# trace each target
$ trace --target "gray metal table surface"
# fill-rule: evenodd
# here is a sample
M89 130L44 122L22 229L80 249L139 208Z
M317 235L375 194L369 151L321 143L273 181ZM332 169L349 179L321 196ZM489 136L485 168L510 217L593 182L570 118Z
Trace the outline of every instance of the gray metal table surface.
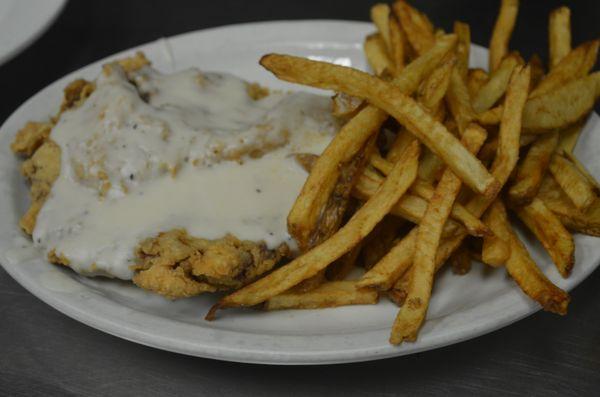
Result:
M294 396L335 394L351 396L434 395L600 395L600 272L596 272L573 291L569 315L565 318L541 312L508 327L479 338L433 351L381 361L341 365L297 367L253 365L222 362L174 354L131 343L90 328L61 314L31 295L0 269L0 395L12 396L129 395ZM227 0L208 2L175 0L169 1L82 1L72 0L50 30L27 50L0 68L0 88L4 98L0 106L0 117L3 121L25 100L52 81L91 62L121 50L159 38L203 28L250 21L317 18L367 20L370 1L326 0L315 1ZM453 21L459 19L470 23L474 43L487 44L498 6L498 1L468 0L418 0L418 5L440 26L450 30ZM519 23L514 36L522 54L528 58L534 51L546 56L547 13L561 2L555 1L528 0L522 2ZM600 37L600 8L595 0L568 1L572 14L574 43Z

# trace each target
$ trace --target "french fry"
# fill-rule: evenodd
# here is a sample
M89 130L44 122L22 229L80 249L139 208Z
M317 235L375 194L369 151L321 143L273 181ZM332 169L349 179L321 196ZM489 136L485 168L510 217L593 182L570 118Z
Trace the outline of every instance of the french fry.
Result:
M400 128L397 133L396 137L389 150L386 156L388 161L386 164L391 164L391 165L399 159L402 153L409 144L415 139L413 135L404 128Z
M521 123L523 111L529 90L530 76L530 67L517 66L513 72L507 90L503 104L504 108L498 137L497 154L491 167L492 173L502 185L506 183L517 163L519 155L521 127ZM484 249L481 255L485 262L497 266L503 262L503 252L502 236L497 235L484 237ZM438 263L443 263L455 249L459 247L462 241L466 237L466 233L462 232L443 242L438 251ZM495 199L475 195L466 205L467 211L476 216L482 216Z
M503 107L500 105L495 107L481 113L476 116L476 120L483 125L490 126L499 124L502 117Z
M395 67L392 61L389 57L383 40L380 34L373 34L366 37L364 44L364 52L370 67L377 76L383 76L387 75L392 76L395 72Z
M491 169L493 176L503 185L506 183L518 160L519 154L522 115L525 107L530 79L530 67L517 66L513 72L506 92L500 126L497 154ZM490 199L479 196L474 199L473 203L485 201L489 201L486 205L472 204L473 207L478 207L478 211L470 211L474 214L483 213L489 204L491 204Z
M416 177L419 153L419 146L417 141L410 146L373 197L364 204L352 217L349 221L330 238L311 250L262 278L223 298L211 308L206 318L213 319L217 310L221 308L244 306L253 306L263 302L290 289L304 280L313 276L359 244L373 229L390 210L397 201L408 189Z
M469 69L467 77L467 88L469 92L470 98L475 98L478 92L489 80L489 76L486 71L480 68L473 69Z
M471 39L470 29L469 25L463 22L457 21L454 24L454 32L458 38L458 42L456 51L458 60L457 64L457 68L462 79L465 83L467 81L468 69L470 53L470 49Z
M537 194L553 153L558 143L559 134L555 131L542 136L531 145L524 159L517 169L515 180L508 193L511 202L517 205L523 205L532 201Z
M589 183L596 194L600 193L600 185L596 179L590 173L574 154L570 151L563 151L562 154L575 166L582 176L586 178Z
M597 197L594 191L594 187L585 176L580 173L576 166L560 154L555 153L552 157L549 166L550 172L558 184L579 210L585 212L593 203Z
M301 191L288 216L287 222L290 234L298 241L304 241L308 242L318 223L319 218L329 199L337 183L340 173L339 165L350 161L361 149L370 136L374 134L387 117L384 113L373 107L367 107L362 110L343 127L315 163Z
M513 70L520 62L518 55L511 54L504 58L495 71L491 74L487 83L478 90L477 94L473 99L472 105L475 112L481 113L491 108L504 94Z
M454 119L457 123L460 134L462 135L467 127L476 117L475 113L473 109L466 84L458 68L454 68L451 75L449 88L446 95L447 103Z
M544 77L545 73L543 62L540 56L536 53L530 58L529 63L531 70L531 79L530 90L535 89Z
M483 239L482 245L481 256L482 262L493 267L503 266L510 257L510 248L507 242L501 238L496 233ZM494 225L491 225L488 218L485 214L482 219L486 225L491 228Z
M389 15L389 26L390 46L389 50L390 56L395 66L397 74L405 66L406 54L405 47L406 45L405 40L405 35L402 29L396 16L393 13Z
M572 153L577 143L580 134L584 124L584 120L583 120L570 126L560 131L559 137L559 141L557 147L557 151L561 152Z
M570 9L564 6L556 9L551 12L549 18L549 28L548 32L549 38L549 44L550 66L552 70L571 50L571 37L570 14Z
M519 0L502 0L499 12L492 34L489 47L489 70L492 72L496 70L503 58L507 55L509 43L516 21L518 12L519 4Z
M571 230L577 232L593 236L600 237L600 200L595 201L585 213L576 208L551 176L547 175L543 181L538 196L551 211L560 219L561 223Z
M424 81L419 89L417 96L419 102L433 114L443 99L449 87L453 68L456 64L456 58L452 56L447 59L437 68Z
M393 9L400 22L403 29L406 34L407 41L418 55L422 54L433 46L436 40L432 23L429 20L426 15L412 7L403 0L398 0L393 5Z
M389 50L391 47L391 42L389 24L389 18L391 10L388 4L382 3L378 3L371 7L370 13L371 19L377 28L380 35L385 45L385 48ZM391 51L387 53L391 55Z
M406 301L400 310L393 325L390 340L391 344L399 344L406 340L414 341L426 315L432 288L435 269L435 261L437 249L442 235L442 231L461 188L462 182L451 170L447 169L442 176L430 201L417 232L413 265L410 271L410 278ZM476 153L483 144L488 134L480 127L474 125L465 130L462 142L471 153Z
M534 98L538 96L544 95L560 87L573 80L584 77L588 74L595 64L597 58L600 40L593 40L579 46L564 56L558 64L553 67L553 68L530 94L530 98Z
M451 217L464 225L472 236L481 237L489 233L489 231L478 218L472 215L459 203L456 202L451 212ZM421 214L417 216L416 212L406 212L407 204L410 198L413 203L416 200L410 195L405 195L397 204L394 208L397 210L399 215L412 222L420 224ZM410 190L420 197L428 201L432 199L435 189L432 185L425 181L417 178ZM386 175L391 171L394 165L376 154L371 157L371 164L376 168ZM468 128L480 130L483 134L483 130L478 126L473 124ZM371 179L377 180L377 177L373 176Z
M425 181L432 183L437 180L442 171L444 167L444 162L432 152L426 148L423 155L419 167L419 178Z
M376 135L369 139L362 150L356 155L346 164L340 165L339 176L328 200L318 218L317 224L310 232L307 239L299 238L296 239L301 252L304 252L323 242L338 230L343 220L343 217L349 205L353 187L360 176L373 152L375 147Z
M306 241L317 225L319 217L323 210L337 182L340 171L338 165L350 161L363 146L367 139L374 134L388 117L386 113L372 106L368 106L358 112L337 134L316 162L289 214L287 222L290 235L299 240ZM432 48L423 55L406 66L394 81L398 88L408 95L412 94L418 87L422 79L428 75L454 47L457 39L449 36L438 40Z
M272 297L265 302L264 309L268 311L290 309L315 309L328 308L351 305L377 304L378 300L378 293L371 289L364 289L356 288L356 281L331 281L324 283L311 291L302 293L292 292L285 292L279 295Z
M523 128L530 133L544 133L554 129L562 129L576 122L582 118L593 108L595 101L600 95L600 72L596 72L584 77L570 82L546 94L529 99L526 104L523 115Z
M566 314L568 304L570 300L569 295L564 291L553 284L540 270L532 259L524 246L515 233L510 225L507 217L506 210L500 201L495 201L486 215L489 219L489 223L493 225L493 228L501 238L509 243L510 247L510 256L505 266L509 274L529 297L536 301L542 306L544 310L563 315Z
M415 190L416 182L411 188L419 193L424 193L419 196L409 194L405 194L396 204L392 209L390 213L417 224L419 224L427 206L427 203L433 194L433 189L426 193L423 189ZM459 222L467 229L468 233L474 236L480 237L490 234L489 229L476 217L471 214L461 205L456 203L451 214L452 218ZM377 189L381 184L383 179L377 175L370 173L364 172L355 186L354 196L362 200L366 200L374 195Z
M444 161L467 185L477 192L485 196L495 196L499 187L498 181L493 178L479 161L463 147L460 143L443 125L436 121L419 105L413 100L405 95L398 87L360 71L350 68L291 56L271 54L262 57L260 64L272 72L279 78L283 80L325 89L330 89L361 97L369 101L374 105L384 110L394 117Z
M575 247L573 237L566 229L561 222L546 206L542 200L535 198L530 204L519 207L515 207L515 211L519 217L532 232L542 244L552 259L559 272L564 278L568 277L574 264L574 255Z

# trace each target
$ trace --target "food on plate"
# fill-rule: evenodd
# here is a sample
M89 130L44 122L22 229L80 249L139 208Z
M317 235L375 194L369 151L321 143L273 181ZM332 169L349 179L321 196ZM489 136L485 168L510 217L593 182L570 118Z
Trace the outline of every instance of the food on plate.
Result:
M574 232L600 237L600 186L573 151L600 91L600 72L593 72L600 44L598 39L571 48L570 10L564 6L550 13L548 30L550 61L547 69L536 54L527 63L509 44L517 19L519 0L502 0L490 41L489 70L470 67L470 25L456 21L450 34L434 26L427 16L404 0L389 4L378 3L370 9L375 31L364 40L365 57L373 73L291 55L266 54L259 63L281 80L335 92L331 99L313 94L278 92L223 73L205 73L192 69L172 74L159 73L142 54L107 64L96 81L77 80L68 86L59 113L47 122L29 122L16 136L11 149L26 158L21 171L31 183L31 206L21 220L21 227L52 261L86 275L101 275L129 279L142 288L175 299L211 292L226 292L205 316L213 321L221 308L252 307L268 310L333 308L338 306L375 304L384 296L400 307L394 322L390 317L392 345L416 340L426 320L437 274L448 263L457 277L480 265L504 269L524 293L547 311L566 315L570 295L552 282L535 262L509 220L511 210L545 249L561 277L567 278L576 264Z
M503 0L490 43L489 71L468 68L469 26L456 22L453 36L436 29L426 16L402 0L391 5L377 4L370 13L378 31L367 39L366 56L376 76L344 67L287 55L271 54L263 57L260 64L284 81L337 91L336 95L362 99L367 103L345 124L352 126L367 108L380 118L361 133L359 142L342 144L341 132L314 163L306 183L291 212L291 230L310 231L317 223L339 174L334 164L347 162L371 136L379 135L374 153L353 186L353 196L364 204L349 208L348 221L333 236L267 276L223 298L211 310L206 318L213 319L218 308L252 306L291 294L295 306L304 307L294 286L322 269L323 263L333 263L331 269L343 268L346 276L352 266L364 266L365 272L352 286L359 289L377 291L401 306L389 340L394 344L415 340L426 316L435 273L448 261L458 275L469 271L474 257L487 265L504 268L526 294L547 310L565 315L570 296L550 281L537 266L509 222L506 205L519 216L547 250L562 277L568 277L574 264L574 239L568 230L599 235L597 183L572 152L581 128L581 121L590 111L599 94L597 73L591 73L599 47L596 40L571 50L569 11L557 11L551 15L550 34L552 61L547 75L538 56L533 56L528 64L508 46L518 11L518 1ZM403 184L398 201L386 208L387 216L367 234L344 244L339 240L378 198L393 172L406 158L406 153L418 140L422 145L417 174L407 192ZM452 45L427 71L408 81L406 71L416 69L444 40ZM390 215L406 219L402 225L385 226ZM356 251L376 252L376 260L364 260ZM306 306L315 307L313 292L305 292ZM405 40L401 50L395 48L401 40L393 41L396 36ZM380 237L385 243L376 245L372 239ZM474 244L469 234L483 239ZM326 282L312 291L325 290ZM558 169L566 169L565 174L557 177ZM302 215L311 213L312 224ZM519 162L521 150L526 154Z
M77 81L69 85L59 114L47 123L29 123L18 133L12 146L14 151L30 158L23 163L22 172L31 182L32 205L20 222L23 230L32 236L34 244L46 252L50 261L68 266L79 273L131 279L140 286L170 297L191 296L202 292L236 288L255 279L289 256L295 245L286 232L285 217L306 177L306 172L296 160L296 154L319 154L331 139L339 123L331 114L329 98L303 93L272 92L228 74L205 73L192 69L166 75L152 68L142 53L133 57L107 64L94 82Z

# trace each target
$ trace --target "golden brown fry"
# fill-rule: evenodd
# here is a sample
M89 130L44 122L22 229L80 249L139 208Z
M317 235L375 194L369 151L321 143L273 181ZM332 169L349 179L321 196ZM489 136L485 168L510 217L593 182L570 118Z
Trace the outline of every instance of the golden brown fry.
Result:
M304 252L319 244L328 238L339 229L349 204L353 187L368 163L370 157L375 148L377 134L370 138L362 149L347 163L339 165L339 176L328 200L320 214L317 223L308 236L308 239L303 239L304 235L294 236L298 244L300 251Z
M297 292L285 292L279 295L272 297L265 302L264 309L268 311L288 309L312 309L329 308L349 305L376 304L378 301L378 295L377 291L370 289L364 289L356 288L356 281L333 281L327 282L308 292L299 293Z
M390 14L389 17L390 43L389 53L396 68L396 74L405 66L406 53L405 48L405 35L401 27L397 18L394 14Z
M478 90L477 95L473 99L473 108L476 113L481 113L490 109L504 94L513 70L520 62L519 56L512 54L504 58L496 70L491 74L487 83Z
M403 29L406 34L407 41L418 55L422 54L433 46L436 40L432 23L429 20L426 15L412 7L403 0L398 0L393 5L393 9L400 22Z
M456 52L458 60L457 65L458 70L461 77L466 83L467 79L470 53L471 36L469 25L463 22L455 21L454 24L454 32L458 38L458 43Z
M467 77L467 87L471 98L475 98L478 92L481 87L486 84L489 79L488 73L484 70L480 68L476 68L474 69L469 69Z
M408 293L406 301L397 316L392 329L390 340L391 344L400 344L404 340L414 341L426 315L432 288L436 254L441 237L443 228L449 216L455 200L460 191L462 183L458 177L447 168L443 174L418 228L415 246L415 250L408 288ZM485 130L475 124L465 130L462 142L471 153L476 153L483 144L487 136Z
M453 68L456 63L456 58L452 56L447 59L425 79L418 91L418 102L422 104L427 109L433 114L444 97L448 89Z
M397 133L395 139L386 155L387 160L388 160L387 164L393 165L400 157L402 153L408 146L415 139L413 135L404 128L400 128Z
M334 116L339 118L354 117L357 113L360 107L363 102L361 99L354 97L341 93L336 93L332 99L332 113Z
M389 5L384 3L378 3L371 7L370 14L371 19L377 28L380 35L383 40L386 49L390 50L390 46L391 38L390 40L389 18L391 11ZM389 51L388 54L392 54Z
M505 97L499 133L499 137L497 155L492 166L492 173L503 186L508 179L518 160L520 144L521 122L523 112L524 112L530 79L530 67L517 66L513 71Z
M467 185L477 192L485 196L492 196L496 194L499 187L498 183L476 157L469 153L460 143L443 125L436 121L419 105L394 85L357 70L341 66L291 56L273 54L264 56L261 60L261 65L271 71L279 78L283 80L311 86L345 92L368 100L374 105L386 111L394 117L444 161Z
M518 161L520 144L521 122L524 107L529 90L530 76L530 67L517 66L513 72L505 97L501 123L499 131L497 153L491 168L494 176L502 185L506 183ZM443 263L454 250L458 248L467 234L461 231L454 236L443 241L437 254L437 263ZM481 257L488 263L495 265L502 262L502 244L500 240L504 240L502 236L495 235L500 239L488 238L487 247L484 243L484 248L488 247L488 253ZM481 216L496 198L487 198L480 196L474 196L466 205L467 211L476 216Z
M508 193L511 202L516 205L523 205L529 203L536 196L553 154L558 143L559 133L555 131L542 136L532 144L524 159L517 169L515 180Z
M563 151L567 153L572 153L576 145L584 124L584 120L583 120L570 126L560 131L559 141L557 147L557 151L559 152Z
M528 64L530 65L531 69L531 79L530 90L533 90L538 85L545 75L545 71L544 67L543 62L540 56L536 52L530 59Z
M447 103L454 118L457 123L460 134L462 135L467 127L476 117L476 115L473 109L466 84L458 68L454 68L451 75L450 84L446 95Z
M568 294L564 291L556 286L549 280L543 274L529 255L525 247L513 230L508 220L505 208L500 201L496 201L490 208L489 213L490 222L498 235L510 244L510 256L505 265L508 273L528 296L540 304L544 310L553 312L562 315L566 314L568 304L570 299Z
M534 98L538 96L544 95L560 87L573 80L584 77L587 75L596 63L600 40L595 40L584 43L570 52L553 68L530 94L530 98Z
M481 237L489 233L489 231L482 222L467 211L461 204L455 202L451 214L452 218L461 223L466 227L470 234L477 237ZM423 203L416 200L414 196L407 194L399 201L392 211L393 214L398 215L414 223L420 223L423 211L421 211ZM410 190L425 200L430 201L434 194L435 188L428 182L417 178ZM386 175L391 171L393 164L375 154L371 158L371 165ZM381 184L381 179L371 174L370 179L371 186L368 188L364 176L359 183L359 194L363 194L361 198L369 197L369 189L374 192L375 184ZM468 128L480 130L483 134L483 129L476 125L473 125ZM418 212L415 208L419 208Z
M566 226L570 230L593 236L600 237L600 200L595 201L585 213L576 208L551 176L544 177L538 196L553 213L558 216L562 224Z
M509 42L516 22L519 5L519 0L502 0L499 12L492 34L489 47L489 70L492 72L496 70L502 60L508 52Z
M502 105L500 105L495 107L481 113L476 116L477 121L483 125L491 126L499 124L502 116L503 109Z
M503 266L509 258L510 254L510 248L507 242L501 238L496 234L484 238L482 244L481 256L482 262L493 267ZM485 224L490 228L492 227L488 216L489 210L482 218Z
M383 40L380 34L373 34L366 37L364 44L364 51L368 62L375 75L380 76L388 75L390 76L394 74L395 68L392 61L389 57Z
M577 169L581 174L581 175L585 177L592 187L596 194L600 193L600 185L593 175L592 176L586 168L572 152L564 151L563 154Z
M322 211L326 205L340 175L339 165L350 161L361 149L370 136L377 130L387 117L384 113L373 107L367 107L362 110L342 128L316 162L288 216L287 222L290 234L300 241L308 241L316 226Z
M600 95L600 72L596 72L585 77L570 82L546 94L529 99L526 104L523 115L523 128L532 133L544 133L554 129L562 129L576 122L582 118L593 108L595 101Z
M338 165L350 161L363 146L367 139L374 134L388 117L386 113L372 106L368 106L363 109L340 130L316 162L288 216L288 229L291 235L298 239L308 239L317 224L320 215L329 199L338 179L340 171ZM417 88L423 78L429 74L454 47L457 39L450 37L446 37L438 40L432 49L406 66L394 81L397 87L408 95L412 94Z
M575 247L573 237L565 228L557 217L546 206L542 200L535 198L531 203L525 206L514 208L517 214L542 244L552 259L562 277L568 277L574 264L574 257Z
M571 50L571 37L570 14L570 8L563 6L552 11L549 16L549 28L548 32L549 44L550 68L553 69Z
M549 166L550 172L558 184L578 209L584 212L589 208L596 199L596 195L594 191L594 186L589 182L585 176L580 173L576 166L560 154L555 153L552 157Z
M219 308L256 305L291 288L304 280L313 276L356 246L367 236L398 200L408 189L416 177L419 153L419 146L416 141L406 151L377 193L360 208L344 226L325 242L259 280L221 299L210 311L207 315L207 319L212 319Z

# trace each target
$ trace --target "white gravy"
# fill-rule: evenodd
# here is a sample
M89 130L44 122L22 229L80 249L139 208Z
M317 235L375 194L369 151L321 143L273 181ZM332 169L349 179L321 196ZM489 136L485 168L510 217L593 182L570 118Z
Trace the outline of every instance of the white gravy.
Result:
M250 99L245 81L227 74L201 73L195 68L166 76L148 67L127 76L118 65L111 65L110 72L98 77L95 91L80 107L63 113L50 136L61 148L61 172L38 216L33 235L34 244L48 252L53 250L69 259L71 268L83 274L131 279L135 248L143 239L174 228L185 228L193 236L214 239L230 233L241 239L264 241L270 248L284 242L294 247L286 228L286 217L307 175L291 155L295 153L321 153L338 127L331 115L329 98L303 93L273 93L260 100Z

